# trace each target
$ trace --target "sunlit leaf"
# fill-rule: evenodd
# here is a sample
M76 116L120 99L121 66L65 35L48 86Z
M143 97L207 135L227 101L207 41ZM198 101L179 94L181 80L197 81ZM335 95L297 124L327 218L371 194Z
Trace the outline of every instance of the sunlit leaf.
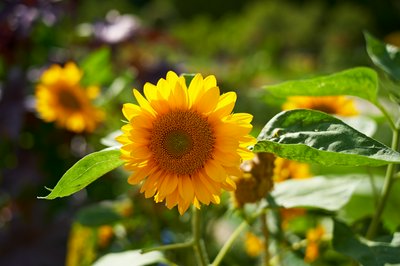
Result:
M376 72L372 69L364 67L357 67L333 74L329 75L307 79L289 81L274 85L265 86L265 88L269 94L268 97L272 96L282 98L293 96L319 96L342 95L351 95L360 97L375 103L376 101L378 85L378 80Z
M104 85L112 80L113 76L110 59L110 50L107 48L101 48L91 53L85 58L84 58L80 64L84 74L82 81L83 84L87 86L92 85Z
M368 54L374 64L380 68L392 77L400 81L400 49L394 45L386 44L380 41L367 32L363 32L366 40Z
M348 175L349 176L327 177L321 176L305 179L289 180L276 184L272 193L276 203L281 206L286 208L303 207L307 207L318 208L331 211L335 211L338 210L346 204L349 200L356 187L359 183L360 179L358 176L354 176Z
M375 120L367 116L363 116L359 115L358 116L338 117L338 118L348 125L360 132L370 137L372 137L375 133L377 129L377 124Z
M123 162L120 158L120 153L119 149L113 148L109 148L96 152L92 153L86 156L73 165L61 178L56 185L51 191L50 194L44 197L38 197L41 199L51 199L68 196L84 188L103 175L123 164Z
M142 254L140 250L133 250L129 251L115 253L110 253L102 257L95 262L92 266L107 266L111 265L116 266L142 266L152 264L161 263L165 261L162 253L158 251L154 251Z
M254 152L270 152L275 154L280 157L305 162L311 162L329 166L333 165L356 166L364 165L373 166L378 166L390 163L400 163L400 154L379 142L359 132L336 118L325 113L313 110L298 109L296 110L285 111L278 114L268 122L258 137L258 142L254 148Z
M351 229L346 224L336 221L334 222L333 245L334 249L339 252L352 258L364 266L382 266L387 265L387 263L393 264L400 263L400 233L395 233L392 239L391 243L375 242L365 240L354 235Z

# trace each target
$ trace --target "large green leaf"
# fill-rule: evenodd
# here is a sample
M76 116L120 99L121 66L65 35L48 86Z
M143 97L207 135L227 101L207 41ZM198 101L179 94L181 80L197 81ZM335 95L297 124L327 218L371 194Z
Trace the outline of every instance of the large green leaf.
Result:
M365 32L364 35L366 40L367 48L367 52L373 63L384 71L392 77L400 81L400 50L398 47L388 44L386 44L380 41L367 32Z
M258 137L258 142L254 148L254 152L270 152L275 154L280 157L306 162L311 162L329 166L333 165L356 166L364 165L373 166L378 166L390 163L400 163L400 154L379 142L359 132L336 118L325 113L313 110L298 109L279 113L267 123Z
M302 207L308 207L324 209L330 211L334 211L338 210L346 204L349 200L360 180L359 176L353 176L349 175L347 176L329 177L320 176L307 179L294 180L290 180L276 184L272 193L276 203L280 206L287 208Z
M387 263L399 265L400 261L400 233L395 233L392 239L391 243L375 242L364 240L355 236L350 228L345 224L336 220L334 223L333 246L335 250L354 259L364 266L382 266L387 265Z
M375 103L377 98L378 80L376 72L372 69L364 67L357 67L330 75L300 80L289 81L274 85L265 86L265 89L273 96L283 98L291 96L318 96L341 95L351 95L360 97Z
M82 189L103 175L123 164L123 162L120 158L120 153L119 149L113 148L108 148L106 149L92 153L86 156L73 165L61 178L56 185L51 191L50 194L44 197L38 197L41 199L51 199L68 196Z

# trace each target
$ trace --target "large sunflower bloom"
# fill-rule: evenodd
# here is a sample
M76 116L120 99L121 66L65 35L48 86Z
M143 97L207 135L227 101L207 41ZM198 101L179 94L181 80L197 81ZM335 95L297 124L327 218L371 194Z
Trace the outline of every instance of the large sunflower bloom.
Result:
M357 115L358 112L355 106L353 99L343 96L320 96L316 97L308 96L291 96L293 97L288 97L288 101L283 104L282 109L285 110L297 109L301 108L317 110L322 111L329 114L345 116L350 116Z
M131 185L142 183L141 191L148 198L154 196L155 202L166 202L166 206L170 209L177 205L181 216L192 203L199 209L201 204L219 203L222 189L231 191L235 189L235 184L230 176L237 176L241 174L239 166L242 160L252 158L254 154L246 148L255 143L255 139L248 135L252 128L251 123L252 115L244 113L231 114L236 100L236 94L231 92L221 95L214 76L209 76L204 79L200 74L195 75L187 89L184 77L178 77L175 73L170 71L164 79L160 79L156 86L147 82L144 86L144 97L136 90L132 91L139 105L128 103L124 105L122 111L129 122L122 127L123 134L116 139L122 144L121 151L121 158L126 162L125 168L134 172L127 180Z
M92 86L85 89L81 87L80 82L82 73L74 63L70 62L63 68L58 65L53 65L42 74L40 81L36 88L36 108L41 118L47 122L55 122L58 126L63 127L71 131L79 133L85 131L92 132L103 118L103 112L92 105L91 100L97 96L99 91L99 87Z

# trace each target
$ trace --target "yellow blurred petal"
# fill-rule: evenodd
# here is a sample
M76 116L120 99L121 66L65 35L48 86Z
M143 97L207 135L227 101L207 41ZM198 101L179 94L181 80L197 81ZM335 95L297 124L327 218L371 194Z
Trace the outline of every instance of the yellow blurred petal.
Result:
M227 174L225 170L219 163L214 160L209 160L206 165L205 168L205 170L208 176L212 179L218 182L223 182L226 178Z

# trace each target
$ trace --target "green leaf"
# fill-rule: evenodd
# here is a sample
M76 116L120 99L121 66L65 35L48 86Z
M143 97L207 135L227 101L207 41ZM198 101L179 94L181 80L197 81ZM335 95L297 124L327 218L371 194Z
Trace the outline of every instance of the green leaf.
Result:
M76 217L76 221L85 226L90 226L94 227L103 225L112 224L121 220L122 217L116 211L112 206L108 206L104 204L100 204L96 205L90 206L80 209Z
M298 109L279 113L267 123L258 137L258 141L254 148L254 152L270 152L275 154L280 157L305 162L315 163L328 166L334 165L353 166L378 166L390 163L400 163L400 154L379 142L361 133L334 117L322 112L313 110Z
M398 47L388 44L386 44L380 41L367 32L364 32L364 36L366 40L367 48L367 52L373 63L392 77L400 81L400 50Z
M358 116L337 117L345 123L358 131L359 131L368 136L368 137L372 137L375 133L377 129L377 124L375 120L367 116L357 115Z
M113 72L111 67L112 65L110 61L110 50L107 48L101 48L91 53L85 58L84 58L80 64L84 74L82 79L82 83L87 86L92 85L102 85L107 83L111 81L113 77Z
M182 73L181 76L183 76L185 78L185 82L188 88L195 75L197 74L191 73Z
M128 71L127 71L120 76L114 79L110 85L108 86L107 91L98 97L95 101L98 105L103 105L110 102L111 101L117 97L124 89L128 89L131 85L133 81L134 77L132 73Z
M357 238L346 224L338 221L334 221L333 246L335 250L354 259L364 266L383 266L387 263L393 264L396 263L400 263L400 233L395 233L392 239L391 243L377 242L368 241L361 238Z
M130 250L132 251L127 251L116 253L110 253L102 257L95 262L92 266L107 266L111 265L120 266L142 266L152 264L161 263L165 262L165 259L160 251L154 251L142 254L140 250Z
M56 185L51 191L50 194L44 197L37 197L40 199L51 199L68 196L84 188L103 175L123 164L123 162L120 158L120 153L119 149L113 148L108 148L106 149L92 153L86 156L73 165L61 178Z
M330 211L336 211L343 207L350 199L356 187L360 183L360 178L357 176L348 175L348 176L329 177L319 176L307 179L293 180L287 180L287 181L275 184L272 194L277 204L286 208L303 207L307 207L318 208Z
M269 85L264 87L268 93L275 97L283 98L291 96L319 96L342 95L351 95L366 99L373 103L377 101L378 80L376 72L372 69L364 67L357 67L333 74L314 78L299 80L289 81L274 85Z

